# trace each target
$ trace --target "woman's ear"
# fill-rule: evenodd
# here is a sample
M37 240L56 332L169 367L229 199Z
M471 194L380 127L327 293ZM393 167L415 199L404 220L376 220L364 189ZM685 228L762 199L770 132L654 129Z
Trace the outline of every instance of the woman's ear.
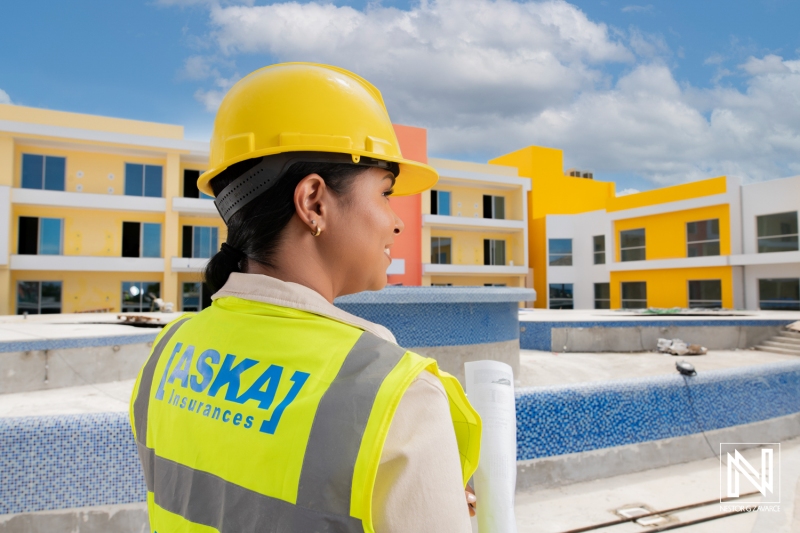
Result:
M327 193L327 187L322 177L315 173L308 175L301 180L296 187L294 194L294 201L296 212L301 220L307 225L312 233L325 229L325 217L327 213L327 203L329 196Z

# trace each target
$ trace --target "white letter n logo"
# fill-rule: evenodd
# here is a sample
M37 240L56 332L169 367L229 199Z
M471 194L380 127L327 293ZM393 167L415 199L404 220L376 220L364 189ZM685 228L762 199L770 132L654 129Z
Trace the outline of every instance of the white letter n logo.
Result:
M728 464L727 465L727 496L733 498L739 497L739 477L740 473L746 477L758 490L762 495L766 496L766 490L773 494L773 449L765 448L761 450L761 466L760 475L750 463L742 456L738 450L734 450L734 455L727 453Z

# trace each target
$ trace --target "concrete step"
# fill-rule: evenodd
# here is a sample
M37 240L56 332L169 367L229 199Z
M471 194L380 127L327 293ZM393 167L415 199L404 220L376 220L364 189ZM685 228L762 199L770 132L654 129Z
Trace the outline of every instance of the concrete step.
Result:
M800 341L800 332L797 332L789 330L783 330L778 333L778 336L786 338L796 339L796 340Z
M792 349L787 349L778 347L762 345L759 345L755 347L756 350L769 352L781 354L792 355L800 356L800 350Z
M771 339L763 342L763 345L778 348L784 349L792 351L792 350L796 351L800 354L800 346L794 344L782 342L778 337L774 337Z
M789 335L780 334L770 339L770 340L800 346L800 337L789 336Z

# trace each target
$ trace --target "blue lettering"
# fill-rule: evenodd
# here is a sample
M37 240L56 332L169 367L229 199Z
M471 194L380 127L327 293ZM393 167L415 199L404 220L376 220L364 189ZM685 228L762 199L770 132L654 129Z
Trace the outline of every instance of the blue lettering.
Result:
M207 417L210 415L212 407L210 404L207 404L203 412L203 416Z
M241 423L243 416L241 413L237 413L234 417L233 420L233 424L237 426Z
M259 377L248 390L238 397L235 401L242 404L249 400L254 400L259 401L259 409L269 409L273 402L282 375L283 367L275 365L270 365ZM261 389L266 385L266 390Z
M245 420L244 428L248 429L253 426L254 417L252 416L247 416L247 417Z
M197 405L197 400L190 400L188 404L188 410L193 412L195 408Z
M181 397L177 394L175 394L172 401L172 405L176 405L175 406L179 405Z
M178 342L175 346L169 358L166 366L163 373L157 390L155 396L156 400L162 400L164 393L164 388L166 383L167 375L171 366L173 360L182 347L182 343Z
M182 409L186 408L187 402L188 397L183 397L182 402L181 400L180 408Z
M214 374L214 369L209 365L208 361L214 364L218 364L220 360L220 354L216 350L208 349L203 352L197 359L196 368L197 371L203 379L200 382L195 375L191 375L190 380L190 385L192 390L199 393L204 391L212 381Z
M230 420L231 412L232 411L227 410L223 413L222 417L222 421L224 422L228 422Z
M188 379L194 350L194 346L188 345L184 351L175 368L168 379L168 385L179 379L183 388L188 387Z
M285 409L296 398L309 376L306 372L295 371L291 378L293 384L286 396L275 409L270 419L261 421L260 432L270 434L274 433Z
M235 401L238 394L241 374L246 370L257 364L257 361L247 358L237 365L233 366L236 356L232 354L227 354L222 364L216 377L210 387L208 393L209 396L214 397L223 386L227 387L225 395L225 399L231 401Z
M221 411L222 410L218 407L215 407L213 412L211 416L214 419L219 419Z

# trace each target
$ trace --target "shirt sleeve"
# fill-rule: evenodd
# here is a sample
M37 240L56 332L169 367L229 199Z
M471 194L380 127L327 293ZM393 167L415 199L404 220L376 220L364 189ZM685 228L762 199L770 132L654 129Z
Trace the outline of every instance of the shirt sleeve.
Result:
M471 533L472 529L465 498L459 454L446 394L438 378L426 371L421 373L409 387L401 400L390 427L379 464L373 496L373 525L376 533L401 533L429 531L440 533Z

